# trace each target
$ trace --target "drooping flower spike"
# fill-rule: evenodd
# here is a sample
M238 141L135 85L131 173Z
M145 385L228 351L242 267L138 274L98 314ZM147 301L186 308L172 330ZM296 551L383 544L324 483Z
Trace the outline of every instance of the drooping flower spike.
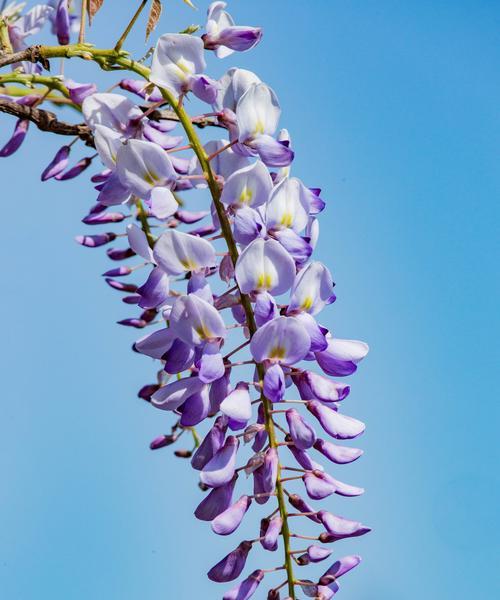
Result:
M121 299L120 325L142 330L132 349L154 361L153 371L137 394L169 425L149 442L151 450L162 451L175 445L174 454L198 472L201 497L193 514L218 536L233 536L223 558L207 556L208 579L226 585L214 594L224 600L247 600L262 592L269 600L297 600L298 595L326 600L339 593L338 579L361 563L357 554L333 559L331 543L364 535L371 529L358 521L340 515L332 498L360 496L365 490L344 480L339 467L360 459L363 450L343 443L363 435L365 423L343 413L352 388L340 378L353 374L369 349L364 342L336 337L317 320L335 299L333 278L328 267L312 257L319 238L319 220L326 204L319 188L309 186L290 169L295 153L288 130L280 129L281 109L276 91L251 71L231 66L219 80L206 75L208 53L223 58L255 47L263 37L261 27L236 25L221 0L209 5L205 32L199 37L193 29L159 36L150 63L120 56L118 66L97 55L93 46L66 46L55 56L83 55L111 71L115 65L128 72L108 91L99 91L94 83L79 83L80 79L53 77L47 89L31 78L29 92L21 97L7 97L7 101L37 107L47 91L83 113L87 144L95 146L96 154L78 153L76 140L49 154L42 181L66 182L103 163L91 176L97 202L92 202L81 221L95 230L75 238L80 245L96 248L104 245L113 266L103 272L103 280ZM52 0L50 5L38 5L24 14L22 5L9 6L4 14L13 51L25 48L25 40L50 20L59 43L68 45L76 23L70 2ZM0 156L7 156L22 148L30 121L20 117ZM9 78L38 72L47 62L19 64ZM318 530L309 543L300 543L303 518ZM312 579L300 574L302 567L324 564ZM243 541L234 538L253 524L253 535ZM200 105L205 105L200 114L188 115L184 107ZM197 126L218 133L199 140ZM245 568L250 551L257 568Z

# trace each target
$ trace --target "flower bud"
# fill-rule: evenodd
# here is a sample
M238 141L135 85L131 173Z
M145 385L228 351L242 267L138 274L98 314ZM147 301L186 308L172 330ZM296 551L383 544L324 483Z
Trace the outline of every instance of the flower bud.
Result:
M70 151L70 146L62 146L57 152L52 160L42 173L41 178L42 181L47 181L47 180L60 174L67 167Z
M172 444L176 441L178 436L170 434L172 435L163 435L156 438L150 443L150 450L156 450L168 446Z
M55 179L59 181L63 181L71 179L76 177L89 167L93 159L86 157L79 161L71 168L66 171L55 176Z
M11 137L0 151L0 157L6 157L11 155L15 153L19 148L23 142L26 136L29 126L30 121L26 119L18 119L15 124L14 131Z
M180 458L188 459L189 458L192 456L192 451L186 449L182 449L180 450L176 450L174 453L174 455Z
M116 233L112 232L105 233L87 236L88 235L76 236L75 241L80 244L87 247L99 247L108 243L112 241L116 238Z
M130 248L118 249L120 248L109 248L106 252L108 257L112 260L116 261L123 260L130 258L137 254Z

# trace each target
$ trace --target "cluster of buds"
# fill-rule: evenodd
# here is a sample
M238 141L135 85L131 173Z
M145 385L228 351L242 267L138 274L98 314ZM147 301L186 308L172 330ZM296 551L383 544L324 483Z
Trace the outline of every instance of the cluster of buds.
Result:
M69 99L79 108L92 135L97 153L69 165L71 145L64 145L43 172L42 179L68 180L81 174L98 156L105 168L91 177L99 195L82 222L107 230L76 237L77 242L88 247L101 247L123 239L126 245L108 247L107 255L116 265L104 273L106 284L123 294L123 302L140 310L119 323L144 331L133 350L156 360L156 380L143 386L138 395L156 409L173 413L169 431L150 443L152 451L173 445L188 431L193 437L193 448L175 450L199 472L199 486L205 495L193 513L221 537L235 533L251 509L266 506L254 539L242 541L207 572L210 581L228 583L241 579L249 552L259 546L268 553L283 551L275 566L250 572L223 595L223 600L248 600L267 577L282 573L286 580L268 587L267 599L296 598L298 588L309 598L327 600L337 594L339 578L360 563L359 555L332 556L331 543L363 535L370 530L361 523L318 507L314 503L336 495L357 497L365 490L335 478L319 460L325 459L336 467L353 462L363 454L360 449L337 443L360 437L366 426L341 409L351 387L337 379L353 374L369 349L362 341L339 339L318 321L322 310L335 301L333 278L325 265L311 258L319 235L318 217L326 206L319 190L290 175L294 152L288 130L277 130L281 112L276 93L253 72L231 67L218 81L206 75L205 51L213 51L219 58L254 47L262 38L261 28L236 26L221 1L209 6L206 33L200 37L184 33L162 34L155 47L150 70L141 66L144 81L129 78L120 80L121 93L98 92L94 85L63 81ZM53 20L60 43L67 43L64 31L70 32L66 1L39 13ZM331 560L330 566L315 580L296 576L295 568ZM205 113L190 118L184 110L185 98L192 95L211 108ZM201 144L194 125L213 126L227 135ZM14 136L0 153L7 156L18 148L28 128L18 125ZM300 534L299 516L314 523L322 530L314 536ZM194 210L186 210L186 195L192 192ZM39 96L25 96L19 101L37 103ZM196 427L207 428L202 441ZM139 281L130 282L130 278L146 272Z

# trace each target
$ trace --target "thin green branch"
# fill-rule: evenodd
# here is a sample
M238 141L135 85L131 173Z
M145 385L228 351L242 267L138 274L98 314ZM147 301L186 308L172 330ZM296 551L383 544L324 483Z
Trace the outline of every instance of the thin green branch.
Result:
M115 46L115 51L120 51L125 41L136 22L145 6L149 0L143 0L129 23L126 28L117 42Z

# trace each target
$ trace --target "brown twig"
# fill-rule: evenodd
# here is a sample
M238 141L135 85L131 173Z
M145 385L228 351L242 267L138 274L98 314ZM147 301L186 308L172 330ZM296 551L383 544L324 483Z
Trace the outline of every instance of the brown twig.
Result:
M95 147L93 136L88 126L84 124L71 124L58 120L56 115L52 112L23 105L4 99L0 99L0 111L20 118L27 119L34 123L40 130L67 136L76 136L83 140L87 146Z

